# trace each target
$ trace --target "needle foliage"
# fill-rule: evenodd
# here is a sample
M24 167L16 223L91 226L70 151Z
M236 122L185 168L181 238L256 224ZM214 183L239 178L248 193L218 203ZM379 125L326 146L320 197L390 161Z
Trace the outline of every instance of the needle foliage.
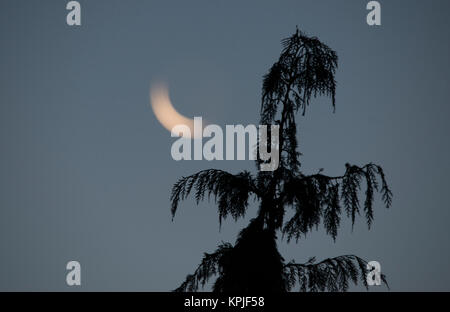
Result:
M205 286L211 278L216 277L212 290L219 292L253 292L257 291L284 292L296 289L302 291L346 291L351 283L366 285L367 262L354 255L339 256L318 262L313 257L305 263L286 262L277 250L277 238L279 234L288 241L301 239L311 230L323 226L327 234L336 239L342 218L350 218L352 226L360 215L371 228L374 216L374 194L380 192L384 207L389 208L392 202L392 193L388 185L382 167L372 163L361 166L346 163L341 176L327 176L321 172L307 176L300 169L300 154L297 142L296 113L304 115L313 98L320 96L329 96L334 111L336 87L335 73L338 65L338 58L335 52L316 38L307 36L298 30L293 35L283 40L281 55L263 78L262 97L260 115L261 124L278 125L280 130L279 146L280 162L278 169L272 172L258 171L255 176L246 171L235 174L213 169L205 170L179 180L173 187L171 197L171 212L174 217L180 202L192 194L198 203L205 199L214 199L218 206L219 222L230 215L235 220L245 216L250 201L255 200L260 203L257 215L239 234L235 244L223 243L212 253L205 253L202 261L194 273L188 275L177 291L196 291ZM291 210L291 218L286 217L287 210ZM387 285L384 274L381 278ZM263 161L258 159L258 165Z

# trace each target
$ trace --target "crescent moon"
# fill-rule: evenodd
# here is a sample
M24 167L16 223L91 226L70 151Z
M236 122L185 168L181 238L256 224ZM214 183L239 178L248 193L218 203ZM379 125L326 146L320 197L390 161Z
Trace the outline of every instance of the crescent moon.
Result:
M171 103L167 86L163 85L158 85L150 88L150 95L151 105L154 113L159 122L164 126L167 130L172 131L173 128L178 125L184 125L189 127L191 135L183 135L183 137L188 138L194 137L194 120L186 117L177 112Z

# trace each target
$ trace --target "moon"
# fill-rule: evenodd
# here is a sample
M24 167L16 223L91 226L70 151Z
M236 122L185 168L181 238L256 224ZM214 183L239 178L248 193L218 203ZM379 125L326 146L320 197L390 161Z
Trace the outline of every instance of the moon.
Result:
M180 125L184 125L189 127L191 135L184 134L183 137L188 138L194 137L194 120L186 117L177 112L171 103L167 86L163 84L158 84L150 88L150 95L151 105L154 113L159 122L164 126L167 130L172 131L173 127Z

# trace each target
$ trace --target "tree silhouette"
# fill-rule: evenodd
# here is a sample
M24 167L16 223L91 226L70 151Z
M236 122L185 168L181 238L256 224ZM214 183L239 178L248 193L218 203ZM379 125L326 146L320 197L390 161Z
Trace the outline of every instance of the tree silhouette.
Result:
M323 224L327 234L336 239L342 215L349 217L353 226L357 215L362 212L369 228L373 220L374 191L380 192L386 208L391 205L392 195L381 167L371 163L361 167L346 163L344 175L331 177L320 173L306 175L301 172L297 146L295 114L300 110L304 116L312 98L323 95L331 97L333 110L335 106L335 74L338 59L336 53L316 38L308 37L297 29L296 33L282 41L282 53L263 80L261 114L261 124L279 125L279 151L280 161L278 169L272 172L258 170L256 177L246 171L236 174L214 169L205 170L181 179L173 186L171 198L171 212L174 217L180 201L193 192L197 202L212 196L217 202L220 222L230 214L235 220L244 217L251 198L260 201L257 215L239 234L235 245L223 242L213 254L205 253L202 261L194 273L189 275L176 291L195 291L204 286L213 276L217 276L212 291L223 292L239 291L246 292L283 292L293 290L296 286L302 291L346 291L352 281L356 285L360 280L366 288L367 261L353 255L346 255L317 262L314 257L304 264L298 264L293 261L286 263L277 249L277 234L281 234L289 243L293 238L297 241L309 231ZM361 208L359 190L365 185L365 199ZM285 221L285 213L288 208L293 209L293 216ZM257 159L258 167L264 161ZM381 280L387 285L384 275Z

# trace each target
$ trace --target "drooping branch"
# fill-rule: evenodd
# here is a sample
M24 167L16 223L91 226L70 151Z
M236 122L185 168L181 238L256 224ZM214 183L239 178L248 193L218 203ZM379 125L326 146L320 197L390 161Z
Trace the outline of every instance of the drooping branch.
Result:
M263 79L261 110L261 124L278 124L280 128L280 167L288 167L296 171L299 165L297 146L295 114L300 108L304 113L312 98L323 95L331 97L333 109L335 105L336 82L334 77L337 67L337 55L334 51L314 37L308 37L297 29L296 33L282 41L283 49L278 61L273 65ZM276 117L280 111L280 118Z
M330 96L332 100L333 109L335 106L335 100L336 82L334 77L337 66L338 59L336 53L326 45L322 43L315 37L308 37L298 30L290 37L282 40L283 50L278 61L272 67L264 77L263 82L262 102L261 111L261 121L270 123L275 120L278 104L287 105L286 100L283 96L288 92L290 98L295 112L301 108L304 113L312 97L323 95Z
M198 290L201 286L203 288L212 276L216 275L219 271L219 263L222 257L226 255L232 248L232 245L229 243L222 243L215 252L210 254L204 252L204 256L200 264L197 268L193 274L188 274L184 282L177 288L173 291L178 292L194 292Z
M299 286L299 291L305 292L308 291L314 292L321 291L330 291L334 292L341 291L347 291L351 282L357 286L359 280L367 289L368 287L366 276L368 272L366 261L354 255L346 255L327 259L317 263L314 257L304 264L297 264L292 261L285 265L285 273L288 284L287 286L290 291L297 285ZM381 281L389 288L384 274L381 274Z
M172 189L171 199L172 205L171 212L174 217L180 201L186 199L193 189L194 190L197 204L207 196L209 198L212 194L218 203L219 217L219 223L230 213L235 220L244 216L248 205L249 197L253 194L258 196L259 193L254 185L253 179L250 173L246 171L234 175L221 170L212 169L208 169L187 177L183 177L175 183Z
M308 176L287 176L280 198L284 204L295 207L295 214L290 220L286 222L282 230L287 237L288 241L293 238L297 240L315 227L318 227L322 220L327 233L336 239L337 234L337 230L340 224L342 211L341 204L354 225L357 214L360 215L360 206L359 191L363 182L365 182L366 188L364 204L365 219L370 229L373 219L373 211L374 191L380 192L386 208L390 207L392 200L392 193L386 182L384 173L381 167L374 164L369 164L362 167L347 165L345 174L341 176L331 177L320 174L316 174Z

